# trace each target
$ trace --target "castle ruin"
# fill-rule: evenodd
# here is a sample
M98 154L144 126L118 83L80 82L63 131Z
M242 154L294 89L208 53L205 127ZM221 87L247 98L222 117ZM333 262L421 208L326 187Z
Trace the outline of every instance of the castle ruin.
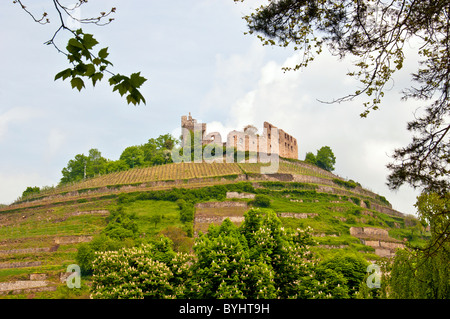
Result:
M214 144L227 147L232 147L239 151L245 151L257 153L277 154L281 157L293 159L298 159L298 144L296 138L268 122L263 122L263 135L257 134L257 128L251 124L244 127L243 131L234 130L228 133L226 142L222 142L222 138L219 132L206 133L206 123L198 123L196 119L192 118L191 113L189 115L181 117L182 139L182 147L188 136L189 132L199 132L198 139L201 139L201 145Z

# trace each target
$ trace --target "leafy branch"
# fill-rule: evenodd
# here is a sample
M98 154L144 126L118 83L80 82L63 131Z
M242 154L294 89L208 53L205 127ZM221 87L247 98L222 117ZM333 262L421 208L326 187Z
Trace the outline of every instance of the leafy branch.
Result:
M85 80L90 80L94 86L103 79L106 73L110 75L109 83L113 88L113 92L118 91L121 96L126 95L127 102L134 104L146 103L145 99L139 89L146 80L139 72L127 76L119 74L115 74L108 70L108 66L114 66L107 58L109 55L107 47L99 50L97 54L93 54L93 49L99 42L94 38L92 34L84 33L81 27L75 30L68 27L64 19L70 18L80 24L94 24L98 26L104 26L112 22L114 18L109 17L117 11L115 7L111 8L108 12L100 12L99 16L88 18L79 18L75 16L74 12L87 2L87 0L80 0L75 4L70 7L61 4L59 0L52 0L59 22L59 26L54 33L51 39L45 42L46 45L53 45L58 52L64 54L67 58L72 66L56 74L55 81L59 79L65 80L69 78L72 88L81 91L85 86ZM14 0L13 3L18 3L24 11L32 17L34 21L40 24L46 24L50 23L49 15L45 11L39 19L23 4L21 0ZM59 48L55 41L57 36L62 31L66 31L74 35L69 40L65 51Z

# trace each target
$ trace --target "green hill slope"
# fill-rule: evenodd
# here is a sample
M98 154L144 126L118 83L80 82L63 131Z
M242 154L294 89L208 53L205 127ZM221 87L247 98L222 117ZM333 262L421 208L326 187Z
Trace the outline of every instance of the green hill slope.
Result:
M270 201L270 208L276 212L285 227L299 228L310 227L318 244L311 249L321 258L325 259L335 254L357 254L370 261L390 256L407 242L419 244L427 237L427 232L417 220L394 210L384 197L364 189L357 183L344 180L326 171L299 161L282 161L277 174L261 175L261 163L191 163L171 164L137 169L101 176L70 185L55 188L5 207L0 208L0 294L6 298L13 298L33 296L42 298L65 297L75 298L88 296L89 277L83 277L83 290L69 290L62 281L68 265L76 263L77 251L82 243L91 241L101 234L110 222L112 213L120 209L134 218L137 226L137 241L150 238L163 232L172 239L176 248L181 251L189 251L195 235L201 231L207 231L208 224L219 223L227 217L235 223L242 222L244 212L253 204L255 195L265 195ZM191 219L185 217L177 201L192 202L194 214Z

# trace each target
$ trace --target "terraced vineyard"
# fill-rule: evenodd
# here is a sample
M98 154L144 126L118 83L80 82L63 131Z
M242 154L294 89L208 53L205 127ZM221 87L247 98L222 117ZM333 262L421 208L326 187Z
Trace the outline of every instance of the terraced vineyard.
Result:
M125 186L134 186L141 185L145 187L146 183L178 181L185 181L197 179L202 179L226 177L235 178L239 175L254 174L261 174L261 168L270 165L270 163L173 163L171 164L132 169L127 171L117 172L100 176L74 183L60 186L43 191L39 194L26 198L25 201L40 199L49 196L54 196L60 194L64 195L73 192L77 192L91 190L96 190L102 188L116 189ZM284 174L291 174L311 176L329 179L337 177L328 172L308 164L301 162L286 162L279 162L278 172ZM197 181L202 186L208 185L208 183L204 183Z
M302 162L294 162L280 161L277 172L283 174L292 174L313 176L323 178L336 178L336 176L324 170ZM263 166L268 166L271 164L257 163L238 163L239 167L246 173L256 174L260 174Z

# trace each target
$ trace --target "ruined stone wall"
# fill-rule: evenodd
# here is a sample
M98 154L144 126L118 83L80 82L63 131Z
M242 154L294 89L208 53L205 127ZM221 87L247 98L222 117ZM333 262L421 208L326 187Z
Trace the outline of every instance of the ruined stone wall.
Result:
M275 152L274 147L278 144L279 151L278 152L279 156L294 159L298 159L298 147L297 140L292 136L288 134L283 130L279 129L275 126L267 122L264 122L263 127L265 136L267 133L267 142L269 145L268 149L272 149L272 152ZM273 135L275 130L279 131L274 137ZM276 135L278 135L278 141L275 141Z
M283 130L267 122L263 122L263 135L256 135L256 128L250 125L245 127L243 131L231 131L227 136L226 147L234 147L239 151L246 151L258 153L279 154L279 156L287 158L298 159L298 149L297 140L292 136L288 134ZM201 129L202 133L202 144L206 145L215 142L213 143L222 144L222 139L217 131L206 135L206 123L197 123L197 120L192 118L191 114L189 112L189 116L181 116L181 126L183 130L183 140L186 140L187 136L187 131L192 131Z

